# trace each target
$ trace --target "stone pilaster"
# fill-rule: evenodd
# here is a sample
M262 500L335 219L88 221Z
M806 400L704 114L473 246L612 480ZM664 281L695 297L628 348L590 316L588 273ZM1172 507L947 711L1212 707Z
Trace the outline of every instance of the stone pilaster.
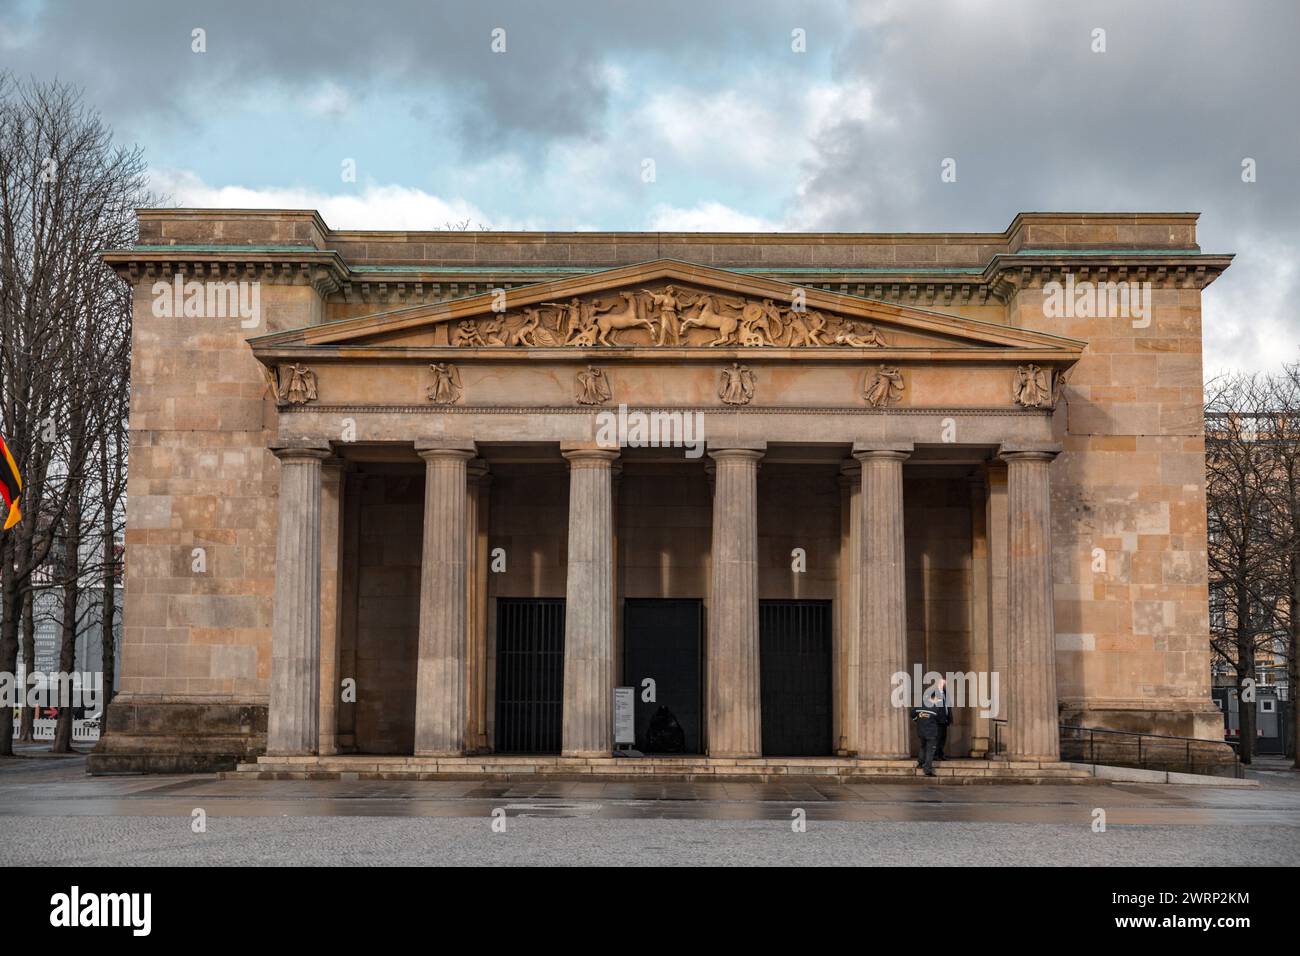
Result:
M1008 465L1008 735L1007 756L1013 759L1054 761L1059 759L1059 724L1056 687L1050 504L1050 465L1060 446L1026 447L1003 446L999 455Z
M319 743L321 540L321 462L331 454L327 445L303 443L270 449L280 461L276 571L272 628L272 668L268 720L267 753L274 756L316 754Z
M459 755L465 751L467 727L466 665L468 649L468 607L467 462L476 455L470 442L417 442L416 449L426 463L426 477L422 561L414 750L416 755Z
M842 756L854 755L861 752L861 631L862 623L859 599L861 583L862 533L861 522L861 465L855 460L842 465L839 479L841 490L841 527L842 541L838 587L838 620L833 685L836 751Z
M467 749L476 752L487 752L486 713L487 622L488 524L491 478L486 461L474 460L467 467L469 486L467 507L468 579L467 589L468 611L467 688L468 692Z
M357 648L360 608L359 588L360 584L361 508L365 480L354 474L343 483L343 507L342 566L340 602L340 625L337 682L337 746L341 753L355 752L356 746L356 695L349 695L348 700L342 697L342 681L350 679L355 682L357 677Z
M712 582L709 615L708 682L708 754L715 757L758 757L762 754L757 561L757 474L762 448L718 448L708 451L715 463L712 535Z
M989 538L987 524L987 481L982 470L968 478L971 515L971 604L970 612L971 648L970 662L972 670L979 674L992 672L990 584ZM977 708L972 711L971 756L981 756L988 753L992 742L990 717L980 716L981 710Z
M612 750L613 628L614 619L612 465L619 453L609 448L565 448L561 451L569 463L570 481L565 621L562 750L565 756L608 756Z
M903 463L913 450L911 444L885 444L857 443L852 452L861 464L862 493L859 513L862 547L859 607L861 618L860 674L861 756L875 758L906 758L910 752L910 706L896 707L892 701L893 677L898 672L910 673L907 661L905 555L903 516Z
M339 671L341 624L343 513L347 463L341 458L334 457L322 461L321 482L321 537L320 698L319 754L326 755L338 754L338 706L341 695Z

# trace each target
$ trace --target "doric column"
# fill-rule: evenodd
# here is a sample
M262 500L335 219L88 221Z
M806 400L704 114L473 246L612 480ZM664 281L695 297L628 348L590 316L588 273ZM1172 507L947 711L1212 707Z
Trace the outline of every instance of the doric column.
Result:
M861 462L862 491L859 516L862 550L859 598L861 619L860 676L861 756L875 758L906 758L909 754L910 713L907 706L899 707L892 702L893 678L899 672L908 673L906 623L905 554L903 519L903 463L913 450L910 444L856 443L852 454Z
M467 695L468 609L467 462L476 455L471 443L464 440L416 442L416 450L426 463L415 724L415 754L435 756L459 755L464 753L467 728Z
M331 455L327 444L302 442L270 449L280 461L276 569L272 631L272 668L269 704L267 754L275 756L316 754L319 742L321 533L321 461Z
M709 453L715 463L712 538L712 581L709 619L708 676L708 754L717 757L759 757L762 752L758 604L757 543L757 474L762 448L711 448Z
M562 753L566 756L608 756L612 751L613 626L613 523L611 465L619 455L616 449L565 446L561 451L569 463L570 481L564 653Z
M999 451L1008 468L1008 691L1007 724L1008 737L1007 756L1013 759L1059 761L1059 720L1057 710L1050 509L1050 464L1060 450L1059 446L1024 447L1005 445Z
M862 551L861 526L861 465L855 460L842 464L839 478L841 490L841 527L842 541L838 587L839 609L833 686L836 748L843 756L861 753L861 685L860 664L862 619L859 602Z

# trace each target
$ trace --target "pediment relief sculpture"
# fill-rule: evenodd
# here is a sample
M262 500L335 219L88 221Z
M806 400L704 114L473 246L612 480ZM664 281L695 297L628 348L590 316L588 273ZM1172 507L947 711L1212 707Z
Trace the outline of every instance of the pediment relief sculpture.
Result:
M875 370L867 370L864 381L864 395L868 404L874 407L884 407L896 403L901 399L905 386L900 368L889 366L883 366Z
M449 405L457 403L460 399L463 393L460 374L456 366L450 363L439 362L430 365L433 376L433 384L426 389L429 400L436 404Z
M869 322L779 304L770 298L759 299L669 283L659 288L638 287L557 301L540 302L534 307L462 319L448 330L448 343L454 347L641 347L664 346L764 348L843 347L864 349L889 347L886 337Z
M296 364L279 365L275 372L269 372L268 385L274 389L277 403L281 405L290 404L299 405L318 400L316 373L306 365Z
M576 399L579 404L588 405L599 405L609 401L613 397L608 378L602 369L589 365L585 370L576 373Z

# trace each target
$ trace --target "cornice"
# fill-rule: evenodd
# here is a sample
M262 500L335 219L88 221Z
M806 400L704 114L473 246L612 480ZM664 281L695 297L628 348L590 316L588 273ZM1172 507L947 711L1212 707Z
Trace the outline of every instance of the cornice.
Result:
M770 347L728 348L652 346L582 348L578 347L546 347L352 346L285 344L260 345L254 339L249 342L255 356L266 365L295 361L331 363L393 362L411 364L445 361L471 364L494 363L611 364L714 364L739 360L754 365L796 363L802 365L873 365L886 362L905 366L920 363L992 365L1033 363L1063 367L1074 364L1082 353L1082 344L1078 349L1019 347L890 348L826 347L781 348Z
M201 281L258 280L266 283L311 285L322 296L343 303L388 308L456 301L501 288L509 290L629 267L627 262L596 266L450 266L349 263L339 251L304 245L248 245L206 243L187 245L147 245L106 251L101 258L126 282L169 280L174 274ZM829 293L903 305L940 308L1006 304L1017 291L1060 280L1068 273L1098 281L1142 281L1160 288L1204 289L1233 262L1232 254L1206 254L1194 249L1080 249L1039 249L994 253L984 266L900 266L842 267L698 265L741 276L767 278ZM780 234L786 240L819 238L813 234Z

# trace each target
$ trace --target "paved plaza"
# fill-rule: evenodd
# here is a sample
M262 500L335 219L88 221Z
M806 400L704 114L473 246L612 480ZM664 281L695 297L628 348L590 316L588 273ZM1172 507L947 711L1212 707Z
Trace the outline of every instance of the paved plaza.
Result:
M786 784L416 781L290 781L226 780L207 775L87 777L83 757L36 756L0 761L0 864L17 865L391 865L626 864L665 865L908 865L937 862L950 865L1300 865L1300 777L1282 768L1250 771L1259 787L1175 786L1138 784L979 786L942 787L910 784ZM1105 811L1105 832L1093 832L1097 809ZM196 815L206 821L205 832L193 832Z

